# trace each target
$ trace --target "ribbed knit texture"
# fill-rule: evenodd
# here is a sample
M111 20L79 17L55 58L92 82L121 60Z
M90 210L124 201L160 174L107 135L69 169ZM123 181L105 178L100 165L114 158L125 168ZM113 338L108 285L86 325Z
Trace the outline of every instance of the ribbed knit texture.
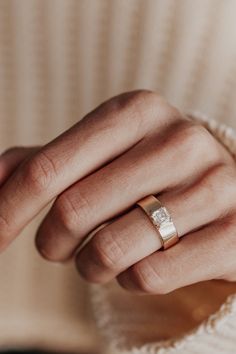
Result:
M43 144L57 135L102 101L118 93L138 88L146 88L159 91L171 102L183 110L198 110L236 128L235 114L236 64L235 18L236 4L234 0L35 0L0 0L0 150L15 145ZM0 258L0 346L17 345L26 346L35 345L57 349L98 351L98 336L91 318L87 287L79 278L72 266L60 266L48 264L37 255L34 246L34 235L40 216L23 233L18 239ZM219 285L217 300L204 305L207 311L191 321L191 312L194 306L201 308L202 297L192 294L190 299L186 293L185 301L189 302L189 312L184 314L178 334L192 329L210 314L217 310L228 294L235 291L234 286ZM155 329L146 341L160 339L162 335ZM214 286L207 284L209 294L214 294ZM186 353L195 352L189 343L191 350L186 348Z

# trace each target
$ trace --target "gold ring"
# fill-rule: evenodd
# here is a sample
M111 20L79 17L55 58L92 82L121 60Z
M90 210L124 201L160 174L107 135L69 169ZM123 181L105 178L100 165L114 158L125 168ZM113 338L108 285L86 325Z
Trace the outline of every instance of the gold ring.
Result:
M144 198L136 203L147 215L152 223L159 233L163 248L166 249L172 246L178 242L179 238L178 233L170 215L168 211L160 202L157 198L151 195Z

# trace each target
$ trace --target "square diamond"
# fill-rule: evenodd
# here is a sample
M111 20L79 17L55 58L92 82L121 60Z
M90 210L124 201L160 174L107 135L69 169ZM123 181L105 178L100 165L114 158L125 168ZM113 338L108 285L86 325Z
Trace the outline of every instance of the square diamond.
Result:
M164 207L162 207L160 208L154 212L152 214L152 218L155 224L161 225L162 223L170 221L170 216L166 208Z

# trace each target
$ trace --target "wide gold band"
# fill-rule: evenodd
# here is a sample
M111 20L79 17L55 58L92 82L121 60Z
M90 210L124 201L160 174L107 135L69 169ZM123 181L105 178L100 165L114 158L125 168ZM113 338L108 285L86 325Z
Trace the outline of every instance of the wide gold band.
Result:
M137 202L137 205L142 208L142 210L146 213L150 220L157 230L160 236L161 241L164 249L166 249L172 246L178 242L179 238L178 233L174 224L168 211L160 202L157 198L152 195L150 195Z

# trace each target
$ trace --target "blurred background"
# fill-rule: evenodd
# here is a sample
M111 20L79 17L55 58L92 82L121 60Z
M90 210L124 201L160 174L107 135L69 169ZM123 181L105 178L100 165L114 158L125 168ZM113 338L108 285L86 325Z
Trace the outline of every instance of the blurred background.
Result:
M193 110L201 111L218 120L236 127L235 115L236 111L235 97L236 87L236 1L232 0L27 0L0 0L0 147L3 151L10 146L44 144L76 122L102 101L121 92L141 88L145 88L161 92L171 102L184 111ZM88 299L89 295L87 286L77 275L73 265L62 266L49 264L40 258L34 248L34 234L42 214L28 227L18 239L0 258L0 348L39 348L56 351L98 353L101 339L96 330Z

